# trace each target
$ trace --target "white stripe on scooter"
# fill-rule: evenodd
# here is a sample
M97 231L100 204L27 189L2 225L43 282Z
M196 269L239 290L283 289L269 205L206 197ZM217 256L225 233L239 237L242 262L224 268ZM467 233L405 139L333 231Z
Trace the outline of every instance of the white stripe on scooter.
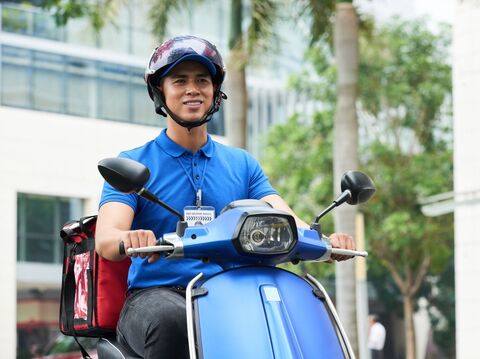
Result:
M264 292L265 298L267 301L272 302L279 302L281 301L279 293L277 288L275 287L267 286L263 286L262 288Z

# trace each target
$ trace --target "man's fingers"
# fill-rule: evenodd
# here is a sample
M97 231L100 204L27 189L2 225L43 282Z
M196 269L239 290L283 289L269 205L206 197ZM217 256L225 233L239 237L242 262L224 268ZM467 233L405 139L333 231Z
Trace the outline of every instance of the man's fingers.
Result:
M148 259L149 264L150 263L154 262L160 258L160 255L157 253L152 253Z
M156 243L156 238L153 232L149 230L134 230L128 232L125 240L124 241L125 249L132 248L137 248L149 246L154 246ZM160 256L158 254L150 253L134 253L130 256L135 257L139 256L142 258L149 257L151 258L156 255L155 259L151 260L153 261L157 260Z
M138 248L139 246L138 236L136 232L137 231L129 231L126 236L127 240L125 242L125 249L127 252L129 248ZM137 253L133 253L129 255L135 258L139 255Z
M339 248L344 249L355 250L355 246L354 242L353 237L347 234L341 233L334 233L329 237L331 244L333 248ZM335 254L330 257L335 260L340 261L346 260L351 258L354 256L337 255Z

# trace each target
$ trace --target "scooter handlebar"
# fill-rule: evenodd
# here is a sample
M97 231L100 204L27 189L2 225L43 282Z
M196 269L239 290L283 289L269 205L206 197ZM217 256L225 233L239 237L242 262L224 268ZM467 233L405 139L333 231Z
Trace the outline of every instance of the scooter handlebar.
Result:
M331 248L331 254L343 255L348 256L355 256L366 257L368 256L368 252L366 251L360 251L344 249L336 248Z
M149 246L137 248L128 248L126 252L127 256L132 256L133 254L146 253L168 252L174 250L174 246L172 245L156 245L154 246Z
M144 253L148 253L167 252L172 251L174 250L174 246L169 244L163 244L164 242L160 239L158 239L155 246L150 246L135 248L128 248L126 251L124 243L122 240L119 244L119 254L124 255L131 256L135 254Z
M328 244L327 247L328 248L327 252L329 252L329 258L333 254L343 255L348 256L357 256L364 257L364 258L368 257L368 253L367 251L363 251L351 250L345 249L335 248L331 246L329 237L328 237L323 234L322 235L322 240L326 242Z

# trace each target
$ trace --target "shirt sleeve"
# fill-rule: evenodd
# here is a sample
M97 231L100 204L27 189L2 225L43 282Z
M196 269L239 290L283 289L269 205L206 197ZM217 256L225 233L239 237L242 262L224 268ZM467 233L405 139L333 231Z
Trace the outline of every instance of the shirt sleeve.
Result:
M129 206L136 212L138 201L138 196L134 193L127 194L119 192L119 191L112 187L109 183L105 181L104 184L101 197L99 204L99 208L106 203L111 202L118 202L123 203ZM128 155L122 152L118 157L123 158L129 158Z
M273 188L263 170L257 160L254 159L251 155L247 153L248 159L249 182L248 193L248 198L253 199L260 199L268 195L274 194L278 194L276 190Z

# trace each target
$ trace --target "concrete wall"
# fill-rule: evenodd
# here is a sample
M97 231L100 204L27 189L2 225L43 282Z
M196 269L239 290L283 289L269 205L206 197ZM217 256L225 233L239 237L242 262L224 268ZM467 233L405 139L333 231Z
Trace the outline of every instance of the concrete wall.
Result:
M454 27L453 69L454 101L454 160L455 172L454 176L456 197L467 192L473 192L480 193L480 49L480 2L475 0L457 0ZM471 359L478 358L478 340L480 336L480 290L478 285L480 276L480 262L478 253L480 253L480 202L480 201L456 201L455 216L455 270L456 292L456 333L457 359Z

